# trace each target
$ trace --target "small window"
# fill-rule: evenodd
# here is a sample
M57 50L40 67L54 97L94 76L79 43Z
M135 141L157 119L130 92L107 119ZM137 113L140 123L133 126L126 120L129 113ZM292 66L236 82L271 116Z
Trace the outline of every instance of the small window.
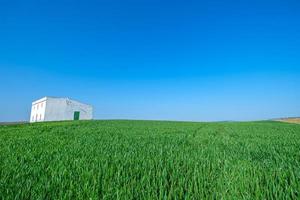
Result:
M34 121L34 116L32 116L32 121Z
M40 121L42 119L42 115L40 113Z
M38 120L38 114L36 114L36 120Z
M37 104L37 109L39 109L39 104Z

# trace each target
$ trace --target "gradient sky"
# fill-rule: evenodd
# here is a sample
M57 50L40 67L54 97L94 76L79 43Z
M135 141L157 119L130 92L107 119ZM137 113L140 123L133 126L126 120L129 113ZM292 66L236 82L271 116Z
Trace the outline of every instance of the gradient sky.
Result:
M26 1L0 0L0 121L29 120L31 102L44 96L59 96L72 98L94 105L95 119L155 119L205 121L228 120L253 120L292 116L300 116L300 1L280 0L204 1L121 0L90 1L62 0Z

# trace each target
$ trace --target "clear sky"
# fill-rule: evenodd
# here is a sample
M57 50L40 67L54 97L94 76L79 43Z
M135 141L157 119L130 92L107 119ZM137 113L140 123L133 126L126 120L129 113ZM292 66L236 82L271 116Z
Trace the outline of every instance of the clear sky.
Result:
M94 105L96 119L155 119L205 121L226 120L251 120L293 116L300 116L300 1L282 0L241 0L237 1L223 0L198 1L128 0L82 1L46 0L28 1L0 0L0 121L29 120L31 102L43 96L56 96L69 97Z

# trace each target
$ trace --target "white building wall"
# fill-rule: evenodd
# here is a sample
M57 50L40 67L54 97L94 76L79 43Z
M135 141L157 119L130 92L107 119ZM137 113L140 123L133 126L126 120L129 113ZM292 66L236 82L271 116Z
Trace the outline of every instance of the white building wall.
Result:
M47 97L47 107L45 113L45 117L44 121L53 121L68 120L72 120L67 118L65 113L66 113L66 102L64 98L55 98Z
M32 108L30 122L45 121L54 121L69 120L73 120L74 118L74 114L75 110L80 112L80 120L89 120L93 118L93 110L92 106L85 104L66 98L60 98L46 97L32 103ZM39 103L43 103L44 104L42 108L41 108ZM38 121L37 119L36 121L34 116L38 116ZM37 105L39 105L38 108L40 109L37 109ZM40 118L41 115L41 120Z
M42 99L35 101L32 103L31 114L30 118L30 122L35 122L44 121L45 116L46 104L46 98L42 98Z
M81 103L73 100L67 99L66 102L66 117L71 120L73 120L75 111L79 111L80 113L80 120L89 120L93 118L93 111L92 106Z

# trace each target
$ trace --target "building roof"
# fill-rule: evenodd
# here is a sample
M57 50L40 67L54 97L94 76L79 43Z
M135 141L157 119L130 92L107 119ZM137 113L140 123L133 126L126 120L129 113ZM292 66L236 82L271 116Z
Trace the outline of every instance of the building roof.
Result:
M48 99L63 99L75 102L82 104L89 105L87 106L92 106L92 105L84 103L81 102L73 99L71 99L67 97L58 97L50 96L46 96L42 98L32 102L32 105L45 101Z

